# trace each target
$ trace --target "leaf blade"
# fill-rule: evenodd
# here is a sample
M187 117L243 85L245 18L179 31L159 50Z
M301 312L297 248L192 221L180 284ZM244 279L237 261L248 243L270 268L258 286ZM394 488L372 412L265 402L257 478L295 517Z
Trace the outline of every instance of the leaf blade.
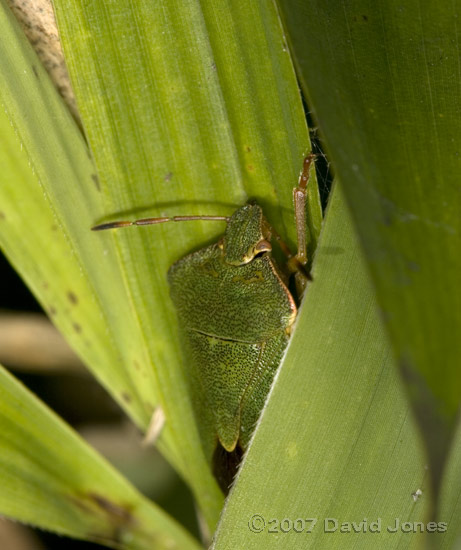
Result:
M55 6L67 61L84 123L103 187L107 214L116 217L139 217L147 215L202 214L229 214L250 196L260 199L274 221L291 218L291 189L297 178L309 140L298 89L290 61L282 46L282 28L273 5L239 3L236 11L230 3L139 2L135 8L129 1L108 7L102 2L87 4L55 1ZM167 415L167 423L160 442L175 459L176 466L193 484L198 499L221 504L214 482L203 473L203 457L197 456L195 428L189 422L190 410L184 381L187 377L176 330L177 323L169 301L165 275L169 266L186 252L216 237L223 230L196 222L185 228L177 224L155 228L155 235L145 230L121 232L114 236L114 253L119 263L132 313L132 321L139 333L139 346L146 350L147 364L154 366L149 380L160 392L160 402ZM318 233L321 217L317 186L312 182L309 191L313 237ZM246 66L238 57L231 34L221 33L222 28L237 28L240 48L247 53ZM205 456L209 460L214 436L206 433ZM269 133L264 118L270 110L269 98L273 98L277 107L268 119ZM112 242L110 235L96 235L108 245ZM274 40L281 46L272 52L268 46ZM268 53L267 58L257 53L261 45ZM239 74L239 87L234 87L232 78ZM247 156L257 156L250 169ZM274 69L266 75L264 62ZM214 504L213 515L216 521L218 505ZM290 223L289 241L295 233ZM251 26L247 17L256 14ZM244 76L255 73L252 81Z
M396 1L378 7L367 1L341 5L316 2L303 6L297 1L284 0L280 2L284 12L302 77L354 216L374 282L384 321L429 449L435 490L439 488L444 463L453 433L461 392L460 360L461 346L449 336L461 328L460 292L456 277L461 267L458 251L460 244L459 187L456 175L459 171L460 124L457 107L461 93L459 82L459 53L456 24L457 7L436 5L424 11L418 1L409 2L402 13Z
M49 315L68 339L72 346L88 365L98 365L94 372L119 399L137 422L141 424L144 414L137 402L128 403L119 397L131 386L130 378L123 366L113 344L113 339L101 323L101 310L97 297L99 290L103 288L110 292L107 282L111 268L99 270L99 282L81 276L85 266L93 264L105 252L96 246L84 249L79 242L85 240L91 214L97 207L97 191L93 182L94 170L80 132L67 112L6 6L0 10L3 32L1 45L1 71L4 76L0 93L4 108L0 116L2 146L0 152L2 170L2 230L0 240L5 253L26 280ZM68 209L74 213L70 223L62 217L57 206L56 195L68 199ZM50 192L49 181L54 181L54 192ZM36 106L32 111L28 108L30 101ZM86 258L82 258L82 250L86 251ZM114 373L113 365L120 365Z
M60 419L7 372L4 368L0 366L0 476L2 480L2 490L0 496L1 513L26 523L72 537L99 542L110 547L132 549L151 548L153 540L161 548L184 548L195 549L200 548L192 537L162 511L146 499Z
M271 394L229 498L212 549L217 550L236 548L292 548L301 544L305 548L344 548L345 543L360 548L369 548L371 542L379 548L421 547L424 535L413 531L411 541L405 532L391 532L397 518L402 522L424 522L431 505L430 487L419 435L400 386L386 339L377 314L374 294L344 200L337 186L332 193L313 269L313 281L307 291L291 341ZM340 532L342 522L355 522L358 527ZM368 526L379 519L379 525L373 533ZM415 501L412 494L422 489L422 496ZM267 461L268 448L276 459ZM236 530L235 525L249 526ZM365 519L367 527L359 525Z

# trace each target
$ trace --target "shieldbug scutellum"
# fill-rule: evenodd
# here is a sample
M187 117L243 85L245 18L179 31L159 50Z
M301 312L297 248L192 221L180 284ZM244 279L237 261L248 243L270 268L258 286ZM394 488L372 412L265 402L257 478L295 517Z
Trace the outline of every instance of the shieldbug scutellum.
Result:
M287 259L288 274L296 274L299 295L308 277L305 268L307 262L305 209L307 184L314 155L310 154L305 159L298 186L294 191L294 199L298 246L297 254L293 255L264 217L261 207L253 203L238 208L232 216L180 216L149 218L132 221L117 221L94 226L93 231L140 225L199 220L227 222L225 234L218 242L189 254L172 265L168 272L171 297L176 309L180 327L190 361L200 382L204 398L213 413L215 434L223 453L232 453L238 457L247 446L261 411L286 347L297 313L295 300L288 287L287 280L271 255L271 241L276 240ZM225 487L228 481L221 479L221 485Z

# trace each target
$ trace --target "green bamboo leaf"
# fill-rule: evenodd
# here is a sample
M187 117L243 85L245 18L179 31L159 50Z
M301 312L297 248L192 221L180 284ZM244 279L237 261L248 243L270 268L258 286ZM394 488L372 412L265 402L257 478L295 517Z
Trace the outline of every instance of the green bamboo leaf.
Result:
M99 184L87 147L79 131L7 8L1 7L0 14L2 27L0 69L3 76L0 96L4 109L0 112L2 183L0 187L2 231L0 237L2 248L32 289L50 316L82 358L141 428L146 429L158 399L157 388L152 378L152 369L147 361L133 317L134 313L126 298L125 287L118 268L116 254L90 232L90 228L96 218L102 214ZM172 381L181 395L176 401L182 415L185 446L181 453L188 455L192 480L211 527L215 524L221 507L222 497L213 480L197 441L198 437L183 380L178 377ZM169 460L187 477L186 459L170 451ZM171 437L171 430L166 432L165 438Z
M166 270L177 258L222 233L223 229L199 223L121 232L115 236L90 233L90 226L109 217L169 214L228 214L251 197L259 200L269 219L291 245L295 241L291 196L309 141L299 92L277 12L271 3L218 3L132 2L54 2L61 34L88 141L98 174L94 171L86 145L5 8L1 8L2 26L0 68L2 75L1 100L5 108L5 166L11 169L12 179L2 188L7 206L2 246L51 315L59 312L55 320L81 356L141 428L146 428L156 405L160 403L168 419L158 445L192 487L210 529L215 525L223 500L207 467L209 447L202 451L192 411L186 371L166 283ZM309 188L310 252L314 249L321 222L317 188L313 180ZM59 241L47 258L42 258L42 242L57 224ZM31 234L27 247L23 241L24 231Z
M201 547L187 532L165 513L145 498L61 420L4 369L0 366L0 476L1 480L0 503L0 512L4 515L68 536L98 542L110 547L130 550L163 549L193 550Z
M424 536L412 522L427 523L431 502L430 484L419 434L403 394L387 341L377 313L376 301L348 212L337 187L331 198L313 269L313 280L305 298L290 346L223 515L213 549L218 550L241 548L256 549L313 548L318 549L371 548L422 548ZM399 529L392 533L397 517L401 523L410 522L410 534ZM343 522L356 523L348 533L339 531ZM439 521L450 521L450 516Z
M109 332L104 323L107 312L100 297L106 295L106 302L122 283L112 274L116 271L110 257L104 265L98 265L99 259L105 252L101 244L89 239L88 227L99 208L99 193L95 185L95 173L86 145L76 125L66 110L31 48L6 7L0 5L0 23L2 30L0 41L0 70L2 75L0 97L3 107L0 114L1 216L0 243L6 254L22 275L54 322L66 336L73 347L140 426L150 418L139 401L122 399L135 391L129 370L116 348L114 332ZM110 307L112 311L116 308L119 315L127 314L122 304ZM89 271L94 272L94 278L90 281ZM67 208L61 209L64 200ZM72 216L65 215L72 210Z
M442 471L459 407L461 391L461 340L454 335L461 333L461 292L459 282L461 262L459 182L461 137L459 52L457 22L460 3L434 2L423 5L417 0L381 2L362 0L351 2L280 0L304 85L336 170L343 184L372 276L384 322L411 400L420 422L429 450L435 491L439 487Z
M295 239L291 190L296 183L309 140L297 84L275 7L264 3L198 2L117 2L108 7L106 2L65 2L54 1L67 62L104 195L106 216L94 218L94 223L110 219L180 214L228 214L250 198L256 198L264 207L269 219L291 244ZM225 228L196 222L94 235L94 241L103 242L117 259L135 315L131 318L141 338L127 343L145 350L147 364L153 367L149 380L159 391L159 399L168 421L162 440L173 450L177 467L191 483L203 509L216 495L210 481L202 476L203 465L198 458L193 430L189 429L190 413L184 386L184 365L175 316L169 299L166 278L168 267L187 252L216 238ZM314 248L321 220L317 188L313 181L310 190L310 251ZM214 434L203 434L206 458L210 457Z

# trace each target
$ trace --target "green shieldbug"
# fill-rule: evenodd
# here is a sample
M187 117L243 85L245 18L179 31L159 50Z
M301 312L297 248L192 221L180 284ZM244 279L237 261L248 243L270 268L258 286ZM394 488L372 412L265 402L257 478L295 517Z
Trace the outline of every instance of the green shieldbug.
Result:
M298 187L294 191L295 214L298 239L298 253L293 255L265 219L261 207L253 203L241 207L231 216L180 216L105 223L92 228L98 230L138 225L197 220L225 221L227 225L224 236L216 243L192 253L177 261L168 271L171 298L175 306L187 353L202 388L203 396L212 412L215 435L223 451L239 456L246 449L288 342L297 312L296 303L288 287L287 280L271 255L271 241L276 240L287 257L288 273L296 273L298 294L302 292L307 276L304 267L307 261L305 211L306 191L310 168L314 155L308 155L305 160ZM226 479L220 484L226 486L230 480Z

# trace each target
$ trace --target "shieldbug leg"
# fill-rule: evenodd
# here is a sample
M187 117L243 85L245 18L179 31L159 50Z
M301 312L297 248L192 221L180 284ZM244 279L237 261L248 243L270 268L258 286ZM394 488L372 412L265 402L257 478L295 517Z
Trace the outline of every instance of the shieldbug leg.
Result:
M303 168L300 175L298 185L293 191L293 195L295 212L295 219L297 235L297 252L295 256L277 232L271 226L270 230L273 237L278 243L280 248L287 258L286 268L289 275L294 275L298 298L302 298L303 293L307 283L311 278L305 266L308 260L307 254L306 231L307 227L306 218L306 211L307 189L311 167L315 159L316 155L311 153L305 157L303 164Z
M307 252L306 233L307 229L306 214L307 187L309 181L311 168L315 159L315 154L311 153L304 158L303 167L299 180L298 185L293 191L298 250L296 256L288 260L288 269L294 272L295 282L298 297L301 298L304 292L307 283L311 278L305 266L308 260Z
M307 230L306 213L307 187L309 181L311 169L314 167L315 154L311 153L304 158L303 168L299 177L298 187L293 188L293 200L295 208L296 231L298 243L298 250L296 256L288 260L288 267L295 275L295 279L296 291L301 299L307 284L307 281L311 280L309 273L306 269L307 259L307 251L306 234Z
M315 158L315 154L311 153L306 156L303 163L303 168L299 180L298 185L293 191L297 237L298 248L296 256L298 262L303 266L307 264L306 231L306 211L307 189L310 176L310 171Z

